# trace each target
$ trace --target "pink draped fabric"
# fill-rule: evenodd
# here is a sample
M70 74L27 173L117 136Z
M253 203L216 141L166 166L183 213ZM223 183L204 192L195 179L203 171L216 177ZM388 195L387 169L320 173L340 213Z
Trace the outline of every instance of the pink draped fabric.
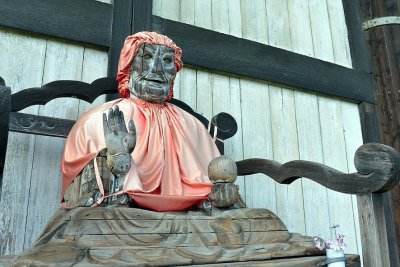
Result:
M126 177L123 191L128 193L141 207L159 211L183 210L199 202L207 197L211 189L211 184L207 175L208 164L214 158L219 156L219 152L205 128L197 119L179 108L169 103L161 104L154 104L137 99L125 98L103 104L86 112L75 124L68 137L62 161L63 183L63 193L66 188L80 172L105 146L102 127L102 113L107 113L108 109L116 105L124 112L126 124L131 118L135 122L137 133L137 141L135 149L132 155L132 166Z

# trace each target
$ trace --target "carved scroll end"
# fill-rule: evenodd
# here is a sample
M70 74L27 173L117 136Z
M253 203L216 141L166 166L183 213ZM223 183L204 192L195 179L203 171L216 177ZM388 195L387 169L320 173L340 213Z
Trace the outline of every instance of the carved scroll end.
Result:
M378 185L370 190L372 192L386 192L393 188L400 179L400 153L395 149L389 146L377 143L368 143L359 147L355 154L354 160L355 166L360 176L364 176L368 179L371 179L371 184L374 183Z

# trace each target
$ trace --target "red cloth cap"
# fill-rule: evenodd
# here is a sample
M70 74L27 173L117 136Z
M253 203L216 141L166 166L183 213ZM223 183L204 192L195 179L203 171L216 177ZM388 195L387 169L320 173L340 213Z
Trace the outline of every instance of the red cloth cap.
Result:
M123 98L129 98L130 94L129 87L130 72L131 64L138 52L139 47L144 43L162 45L175 49L174 56L174 61L176 72L179 72L183 65L181 58L182 54L182 50L168 37L154 32L139 32L135 34L127 37L122 48L118 65L117 81L119 82L118 89L119 92ZM168 102L173 96L173 88L174 82L171 83L170 91L166 99Z

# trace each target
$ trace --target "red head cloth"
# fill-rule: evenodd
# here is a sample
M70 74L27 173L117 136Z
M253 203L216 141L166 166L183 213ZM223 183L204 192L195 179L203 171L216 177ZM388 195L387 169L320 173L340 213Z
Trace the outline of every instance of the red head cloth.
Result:
M124 45L121 51L118 67L117 79L119 83L118 88L119 92L123 98L129 98L130 94L129 87L130 72L131 64L138 52L139 47L144 43L162 45L175 49L174 56L174 61L176 72L177 72L183 67L183 63L181 60L182 52L181 48L177 47L175 43L169 38L163 35L153 32L139 32L135 34L127 37L124 43ZM166 99L168 102L173 96L173 88L174 82L171 83L170 91Z

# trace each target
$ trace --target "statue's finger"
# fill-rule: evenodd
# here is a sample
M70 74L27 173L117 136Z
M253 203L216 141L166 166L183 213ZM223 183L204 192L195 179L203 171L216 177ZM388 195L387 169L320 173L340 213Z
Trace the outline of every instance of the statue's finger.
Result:
M114 115L113 109L111 107L108 112L108 124L110 131L115 132L116 130Z
M119 111L119 120L118 127L119 125L119 130L123 132L128 132L125 122L124 117L124 115L122 111Z
M106 134L110 132L110 130L108 126L107 117L107 116L104 112L103 114L103 128L104 134Z
M134 123L133 120L130 120L129 123L129 132L132 133L136 134L136 128Z

